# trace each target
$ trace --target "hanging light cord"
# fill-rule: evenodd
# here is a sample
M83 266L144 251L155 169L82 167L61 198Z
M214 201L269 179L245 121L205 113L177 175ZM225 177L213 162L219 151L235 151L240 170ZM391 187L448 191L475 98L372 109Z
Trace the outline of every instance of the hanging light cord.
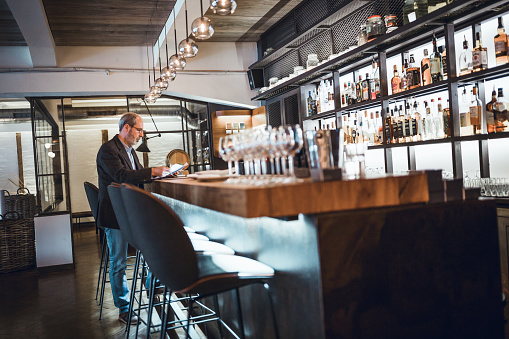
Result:
M161 58L160 54L161 54L160 50L159 41L159 36L157 39L158 52L158 56L160 69L160 73L162 73L162 69ZM156 7L156 12L157 14L155 15L158 15L158 1L157 0ZM158 16L156 18L156 22L158 22Z
M189 42L188 24L187 5L187 0L185 0L185 12L186 28L186 41Z
M156 130L158 134L151 137L146 137L146 141L147 140L154 137L161 137L161 134L158 129L156 124L146 102L144 101L143 101L148 112L150 116Z
M147 67L148 71L149 85L149 89L151 88L151 84L150 69L150 65L149 48L149 42L147 45L147 62L148 66ZM147 34L146 32L146 39L148 42Z
M174 28L175 44L175 53L178 57L177 41L176 23L176 20L175 9L173 10L174 16Z
M203 19L203 5L202 0L200 0L200 4L201 16Z

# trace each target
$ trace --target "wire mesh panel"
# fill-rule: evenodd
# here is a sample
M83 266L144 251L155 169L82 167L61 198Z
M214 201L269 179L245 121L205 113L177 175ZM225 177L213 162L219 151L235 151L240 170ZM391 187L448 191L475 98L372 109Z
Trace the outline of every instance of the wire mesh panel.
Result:
M268 118L268 123L273 127L277 127L281 125L282 125L281 108L280 101L278 100L276 101L268 104L267 106L268 114L267 112Z
M297 31L297 34L299 34L306 31L315 25L328 16L328 5L327 0L311 0L302 3L295 11L295 19Z
M353 0L327 0L328 10L329 13L333 13L337 11L343 7L346 4L352 1Z
M376 9L373 3L371 3L341 20L332 26L332 32L334 48L336 53L347 49L351 46L357 44L357 40L361 24L365 24L368 17L375 14Z
M296 34L296 29L294 17L293 15L289 15L280 21L274 26L261 36L262 45L262 52L271 47L275 49L279 47L285 42L289 40L290 38Z
M329 30L324 31L324 32L300 47L299 51L300 57L300 65L306 65L308 54L317 54L319 61L329 58L327 57L332 54L332 47L331 38Z
M280 79L287 76L293 72L293 67L298 66L299 62L298 52L296 50L289 53L264 69L264 78L265 86L269 86L269 78L276 77Z
M285 124L288 125L292 125L299 124L299 107L298 94L294 94L284 98L284 104Z
M392 15L396 15L397 17L398 26L401 27L403 24L403 10L404 0L378 0L373 4L375 4L376 14L380 14L383 18L387 15L391 14Z

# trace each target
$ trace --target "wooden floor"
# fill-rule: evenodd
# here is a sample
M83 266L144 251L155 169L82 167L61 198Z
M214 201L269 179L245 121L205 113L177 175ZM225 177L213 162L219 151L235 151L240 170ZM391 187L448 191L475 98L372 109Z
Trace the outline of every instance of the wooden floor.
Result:
M99 322L99 306L95 298L100 252L99 236L95 234L95 227L82 227L74 233L75 264L75 270L61 272L38 274L35 269L5 274L0 274L0 338L125 338L125 326L118 321L118 309L114 306L109 285L106 286L102 320ZM145 328L141 326L138 338L145 338Z

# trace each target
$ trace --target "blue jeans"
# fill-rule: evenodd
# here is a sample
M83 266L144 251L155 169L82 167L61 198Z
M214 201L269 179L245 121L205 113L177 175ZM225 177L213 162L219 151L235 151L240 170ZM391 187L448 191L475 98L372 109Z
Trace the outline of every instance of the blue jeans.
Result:
M129 290L126 277L127 257L128 243L123 237L120 230L118 229L105 228L105 229L109 251L109 275L114 304L119 310L119 314L128 312L129 306Z

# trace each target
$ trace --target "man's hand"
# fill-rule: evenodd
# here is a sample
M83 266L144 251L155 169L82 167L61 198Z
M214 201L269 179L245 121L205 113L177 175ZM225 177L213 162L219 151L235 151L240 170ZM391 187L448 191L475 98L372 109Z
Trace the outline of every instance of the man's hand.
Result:
M164 177L170 174L170 168L168 167L162 166L160 167L155 167L151 169L152 178L153 177Z

